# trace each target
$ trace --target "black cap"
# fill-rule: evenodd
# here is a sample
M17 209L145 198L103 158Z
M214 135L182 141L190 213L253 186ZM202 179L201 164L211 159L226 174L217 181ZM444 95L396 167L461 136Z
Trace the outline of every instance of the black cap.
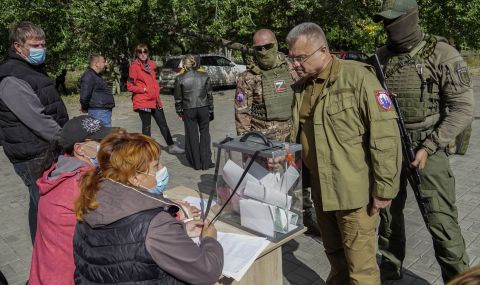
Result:
M83 142L88 139L93 140L100 140L102 139L112 132L113 128L103 126L100 120L99 120L87 115L80 115L82 116L75 117L71 119L64 125L62 130L60 134L59 145L65 150L73 147L75 143L79 143Z

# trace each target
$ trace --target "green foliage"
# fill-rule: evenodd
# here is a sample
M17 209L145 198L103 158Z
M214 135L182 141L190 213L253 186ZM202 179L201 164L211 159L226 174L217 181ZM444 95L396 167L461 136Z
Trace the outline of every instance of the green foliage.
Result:
M92 52L103 52L112 63L118 62L122 54L132 58L135 46L139 43L147 43L151 48L153 54L164 56L192 52L196 53L218 51L220 47L197 38L179 34L172 31L174 27L189 29L215 37L219 37L250 45L254 31L260 28L270 28L276 33L281 49L286 49L285 38L291 28L297 24L306 21L318 23L325 31L332 50L349 49L372 52L374 48L386 40L382 25L371 22L370 16L380 9L381 1L375 0L177 0L1 0L0 5L0 50L2 55L8 47L8 29L14 23L24 20L29 20L42 26L46 30L48 50L47 64L52 74L57 74L63 68L86 68L88 54ZM442 0L441 4L434 0L418 0L420 6L421 24L426 32L446 37L458 47L465 49L480 49L480 0Z

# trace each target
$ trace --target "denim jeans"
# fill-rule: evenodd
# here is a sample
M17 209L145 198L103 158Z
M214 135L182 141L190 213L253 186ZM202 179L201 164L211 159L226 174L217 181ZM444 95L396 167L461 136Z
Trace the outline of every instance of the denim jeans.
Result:
M101 121L105 127L110 127L112 126L111 121L112 113L112 109L98 108L89 108L88 111L88 115L92 117Z
M13 165L14 169L18 176L22 179L23 183L27 186L29 193L29 214L28 212L30 233L33 245L35 237L37 222L37 216L39 197L39 190L36 183L37 179L42 176L44 170L48 169L54 159L56 154L53 150L49 149L43 153L35 158L27 161L15 163Z

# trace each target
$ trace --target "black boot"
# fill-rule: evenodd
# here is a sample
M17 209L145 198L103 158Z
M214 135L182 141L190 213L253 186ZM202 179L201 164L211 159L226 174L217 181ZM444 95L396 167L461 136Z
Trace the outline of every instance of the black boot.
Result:
M303 214L303 223L307 228L306 234L312 235L321 238L320 230L314 213L314 209L312 208L305 208Z

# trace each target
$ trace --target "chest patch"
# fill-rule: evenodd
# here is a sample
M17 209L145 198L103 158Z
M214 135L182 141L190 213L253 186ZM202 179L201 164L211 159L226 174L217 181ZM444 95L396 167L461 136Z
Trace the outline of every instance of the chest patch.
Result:
M380 91L376 91L375 94L376 100L378 104L382 109L387 111L391 110L392 106L392 103L390 97L389 97L387 92L383 90L378 90Z
M245 98L245 96L243 92L241 91L240 91L236 94L235 98L236 102L240 104L244 102Z
M285 80L278 80L274 82L275 90L277 93L284 92L287 90L285 82Z

